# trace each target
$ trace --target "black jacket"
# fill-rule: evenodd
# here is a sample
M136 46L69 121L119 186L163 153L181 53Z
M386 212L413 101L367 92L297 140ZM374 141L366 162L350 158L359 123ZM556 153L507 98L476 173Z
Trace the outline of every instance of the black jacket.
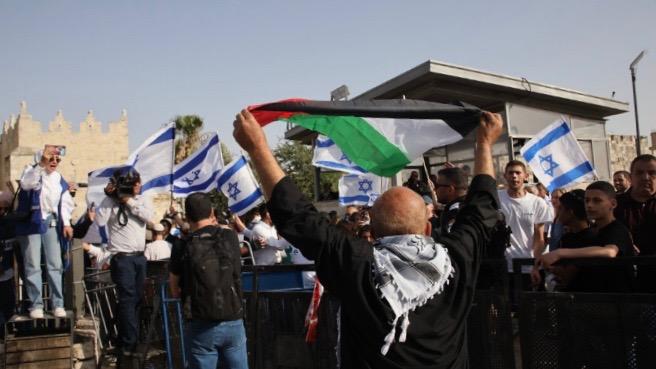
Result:
M283 179L275 186L268 208L278 232L287 240L300 249L304 256L315 261L318 278L326 289L341 300L341 350L342 354L341 363L343 368L464 368L468 366L466 342L466 321L472 302L482 249L489 236L489 231L496 224L498 203L495 180L491 177L480 174L473 180L466 200L449 235L443 237L442 242L448 250L455 272L444 291L426 304L409 315L410 321L406 343L393 343L386 357L380 354L385 335L390 331L393 315L388 305L379 296L372 278L373 249L366 241L349 236L329 223L301 193L289 177Z

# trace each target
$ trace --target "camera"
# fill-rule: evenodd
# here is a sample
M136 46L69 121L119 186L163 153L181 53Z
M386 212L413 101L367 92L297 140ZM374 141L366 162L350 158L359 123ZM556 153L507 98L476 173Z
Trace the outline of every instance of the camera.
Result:
M140 183L140 176L138 172L131 168L115 170L111 178L110 179L109 184L105 189L106 196L116 199L135 196L134 189L135 184Z

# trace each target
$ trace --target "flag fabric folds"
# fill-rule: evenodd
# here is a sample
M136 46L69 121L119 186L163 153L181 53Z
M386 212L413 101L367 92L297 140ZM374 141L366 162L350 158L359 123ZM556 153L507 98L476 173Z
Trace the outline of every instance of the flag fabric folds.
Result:
M174 197L185 197L194 192L208 192L217 187L217 180L223 166L223 160L220 145L220 141L217 133L213 133L209 140L190 156L174 167L173 192Z
M263 202L263 195L252 173L245 157L242 156L226 165L219 176L217 184L221 191L228 199L228 206L231 212L241 216L256 206Z
M277 120L284 120L330 137L352 162L365 170L381 176L392 176L429 149L454 143L462 139L479 124L481 112L478 108L465 104L453 105L417 100L364 100L342 101L317 101L297 99L290 99L277 102L253 106L248 108L262 126Z
M174 150L175 128L175 123L171 122L166 125L148 138L139 148L130 155L126 164L138 171L141 177L142 190L141 194L152 194L170 192L173 180L172 179L174 161L173 154Z
M389 179L377 176L370 173L361 175L345 175L340 178L338 186L339 190L339 206L358 205L372 206L375 201L389 186Z
M323 135L319 135L315 143L313 158L312 164L317 167L340 171L357 175L367 173L364 169L353 163L337 146L333 140Z
M89 173L87 183L88 184L86 197L87 207L92 205L98 206L105 197L104 189L109 181L109 179L115 171L127 167L126 165L120 165L118 166L111 166L95 170Z
M99 205L105 196L104 189L110 178L116 170L131 167L140 173L142 188L142 194L154 194L170 191L172 182L173 155L175 132L175 123L168 123L152 135L136 150L131 154L125 164L97 169L88 174L88 184L86 200L88 207L92 204Z
M558 188L567 187L580 182L594 179L597 175L591 163L586 156L566 121L562 118L546 127L524 145L520 152L539 180L551 191Z

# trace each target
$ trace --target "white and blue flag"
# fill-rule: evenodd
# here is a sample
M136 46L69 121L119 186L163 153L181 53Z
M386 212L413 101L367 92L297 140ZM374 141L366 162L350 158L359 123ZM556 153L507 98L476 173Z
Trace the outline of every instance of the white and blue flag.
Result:
M316 140L312 164L315 166L357 175L367 173L367 171L354 163L349 159L335 143L332 139L322 135L319 135Z
M116 170L131 167L137 170L140 174L142 186L142 193L160 193L170 191L173 179L172 172L174 160L173 156L175 132L175 123L169 123L148 138L136 151L131 154L125 164L107 167L95 170L88 174L88 184L86 200L88 207L92 204L99 205L105 196L104 189L110 178Z
M208 141L190 156L175 166L174 170L173 187L173 195L178 198L185 197L190 194L196 192L208 192L216 188L218 177L223 166L223 160L220 145L220 141L217 133L213 133Z
M127 167L126 165L120 165L118 166L112 166L99 169L93 171L88 174L86 201L89 208L92 204L97 207L105 197L104 189L108 183L110 178L115 171Z
M152 194L170 192L173 180L173 173L174 159L173 154L174 150L175 128L175 123L172 122L167 124L150 137L135 151L130 155L126 164L139 172L142 186L141 194Z
M340 178L338 186L339 190L339 206L360 205L372 206L376 199L387 189L389 180L390 179L381 177L370 173L361 175L345 175Z
M592 164L588 159L566 121L561 119L546 127L524 145L520 152L539 180L551 191L558 188L567 187L577 183L595 179L597 175Z
M228 206L231 212L241 216L256 206L263 202L263 195L251 171L245 156L241 156L227 165L226 165L219 176L217 184L221 191L228 199Z

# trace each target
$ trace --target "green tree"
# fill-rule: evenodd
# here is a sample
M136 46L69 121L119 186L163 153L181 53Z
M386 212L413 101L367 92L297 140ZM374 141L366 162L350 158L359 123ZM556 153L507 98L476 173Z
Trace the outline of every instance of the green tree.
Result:
M313 151L311 147L296 141L283 141L274 150L274 155L283 169L296 183L302 192L311 199L314 199L314 169L312 162ZM337 187L337 182L341 174L332 172L321 173L320 188L324 192L328 190L336 193Z
M203 119L197 115L179 115L174 118L174 120L176 127L176 136L175 151L176 149L175 162L177 163L181 162L197 149L200 143L200 133L203 126Z

